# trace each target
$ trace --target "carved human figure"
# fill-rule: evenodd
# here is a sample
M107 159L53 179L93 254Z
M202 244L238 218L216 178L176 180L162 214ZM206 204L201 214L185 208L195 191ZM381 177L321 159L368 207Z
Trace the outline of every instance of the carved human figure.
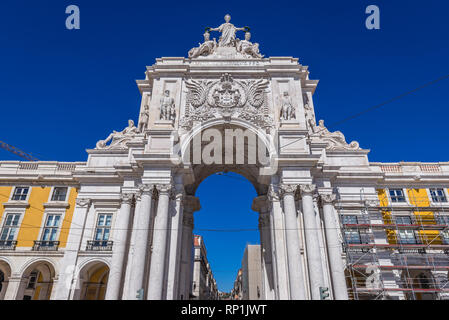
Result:
M251 35L249 31L245 32L245 39L237 42L237 51L243 54L245 54L255 58L261 58L264 56L260 54L259 49L259 44L250 42Z
M340 131L330 132L324 125L324 120L319 120L319 125L315 126L314 133L318 136L325 141L329 142L328 149L342 149L355 150L359 149L359 143L353 140L349 145L346 141L344 135Z
M287 91L286 90L281 98L281 119L286 120L296 119L296 116L294 108L290 97Z
M314 132L316 126L315 119L314 111L313 111L312 107L310 107L309 103L305 103L304 106L305 112L305 116L306 120L309 130L309 132Z
M160 119L163 120L174 120L176 115L174 100L170 95L170 91L169 90L165 90L164 94L161 98L160 103Z
M138 128L134 125L134 121L130 119L129 121L128 119L128 126L124 129L122 131L118 132L114 130L113 131L105 140L101 140L97 142L96 147L99 149L103 149L107 147L106 145L110 140L111 142L110 147L116 146L125 140L129 140L129 138L132 138L135 134L139 133L139 132Z
M148 128L149 114L149 109L148 105L145 105L144 107L144 111L142 111L139 124L139 132L143 132Z
M212 31L218 31L222 33L221 37L220 35L218 46L221 47L233 47L235 46L236 34L237 31L244 31L245 29L246 28L241 28L235 27L232 23L228 22L231 20L231 16L227 13L224 18L226 22L222 24L218 27L209 29Z
M199 43L199 47L195 48L192 48L188 53L188 57L191 58L195 58L201 56L205 55L204 56L212 54L217 46L217 43L215 38L212 39L214 40L210 40L210 34L207 30L203 35L204 37L204 43Z

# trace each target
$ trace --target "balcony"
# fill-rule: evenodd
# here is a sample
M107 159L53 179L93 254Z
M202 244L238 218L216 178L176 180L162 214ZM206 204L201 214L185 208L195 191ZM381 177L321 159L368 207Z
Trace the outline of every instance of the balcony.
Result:
M15 250L17 243L17 241L11 240L0 240L0 250Z
M60 243L59 241L34 241L34 244L32 250L35 251L57 251Z
M94 240L90 241L87 241L86 251L112 251L113 241L99 240Z

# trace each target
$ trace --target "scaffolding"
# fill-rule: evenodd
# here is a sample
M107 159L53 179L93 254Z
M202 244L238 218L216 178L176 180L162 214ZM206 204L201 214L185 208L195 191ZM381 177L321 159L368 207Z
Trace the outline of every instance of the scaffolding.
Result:
M377 299L436 300L444 300L449 299L449 284L448 280L449 266L449 208L442 205L448 201L431 201L426 192L425 196L416 191L425 189L407 189L404 203L395 206L386 191L378 195L378 202L374 205L364 196L364 189L360 190L360 199L363 208L355 214L343 206L340 196L336 208L339 218L341 231L343 252L346 265L345 271L349 297L354 300Z

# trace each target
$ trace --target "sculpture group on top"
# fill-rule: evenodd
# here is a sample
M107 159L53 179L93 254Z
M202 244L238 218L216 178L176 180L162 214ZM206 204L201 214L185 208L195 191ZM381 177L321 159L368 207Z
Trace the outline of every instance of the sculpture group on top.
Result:
M195 58L209 56L215 57L232 56L236 58L261 58L264 56L259 53L259 44L250 42L251 36L249 31L249 27L238 28L229 22L231 18L228 13L225 17L225 22L216 28L207 27L204 35L204 42L197 47L191 49L188 53L188 58ZM210 31L217 31L222 33L217 44L216 39L210 40ZM245 31L245 36L244 41L236 38L236 31Z

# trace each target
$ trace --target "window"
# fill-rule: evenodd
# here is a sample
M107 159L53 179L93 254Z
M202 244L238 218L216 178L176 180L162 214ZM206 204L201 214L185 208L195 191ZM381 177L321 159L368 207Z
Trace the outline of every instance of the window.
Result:
M14 240L15 236L16 232L17 233L20 216L20 214L7 214L6 217L2 232L1 231L0 240L5 241L10 241Z
M400 243L405 244L417 244L417 242L414 231L412 230L398 230L399 238Z
M68 188L66 187L54 187L52 196L51 201L65 201L66 199L67 192Z
M344 231L345 239L347 243L352 244L359 244L361 243L361 239L360 234L358 230L349 229Z
M437 215L436 220L437 224L444 225L449 225L449 216L445 216L442 215L438 216Z
M389 189L389 193L390 195L391 201L396 203L401 202L406 202L406 201L403 190L401 189Z
M342 215L341 217L343 225L344 224L358 224L357 216L355 215Z
M36 285L39 273L38 271L32 271L30 274L28 283L27 288L28 289L34 289Z
M447 199L445 194L444 189L440 188L431 188L430 191L431 197L433 202L447 202Z
M57 231L58 233L59 221L60 221L61 215L54 214L50 214L47 216L47 220L45 224L42 236L42 240L45 241L56 241Z
M109 238L110 231L112 218L112 214L99 214L98 217L95 233L95 239L93 240L100 241L107 241Z
M412 224L412 220L410 216L396 216L395 218L396 224L406 225L410 225Z
M29 189L28 187L16 187L14 191L14 193L11 199L15 201L26 200Z

